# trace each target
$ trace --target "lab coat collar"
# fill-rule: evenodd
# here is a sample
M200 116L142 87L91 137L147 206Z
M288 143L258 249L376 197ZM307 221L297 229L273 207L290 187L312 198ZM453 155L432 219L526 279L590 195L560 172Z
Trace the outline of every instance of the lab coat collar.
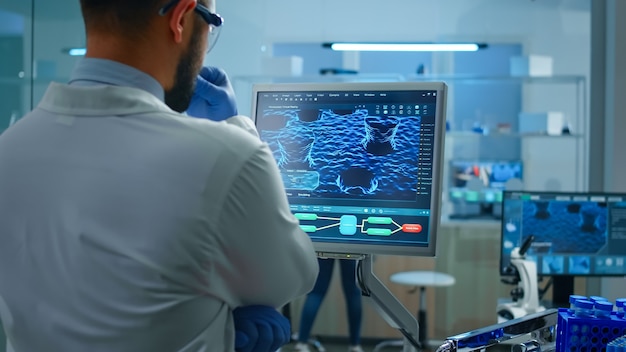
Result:
M54 113L79 117L118 116L156 112L174 112L163 102L150 93L138 88L105 85L89 86L68 85L52 82L39 105L41 109Z
M154 95L162 101L164 101L164 92L163 88L157 80L148 74L135 68L116 61L98 58L86 57L79 61L72 73L69 84L72 85L89 86L100 85L110 85L132 87L142 89Z

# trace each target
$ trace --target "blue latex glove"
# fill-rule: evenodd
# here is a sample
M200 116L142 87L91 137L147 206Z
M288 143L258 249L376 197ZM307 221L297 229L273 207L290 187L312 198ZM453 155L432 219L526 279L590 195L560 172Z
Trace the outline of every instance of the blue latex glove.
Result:
M289 320L285 317L273 307L257 305L236 308L233 312L236 333L235 344L235 348L237 352L273 352L290 341L290 334L291 328Z
M189 116L200 118L204 118L216 121L221 121L238 114L235 95L229 80L225 72L217 67L203 67L197 78L196 87L189 106L186 112Z

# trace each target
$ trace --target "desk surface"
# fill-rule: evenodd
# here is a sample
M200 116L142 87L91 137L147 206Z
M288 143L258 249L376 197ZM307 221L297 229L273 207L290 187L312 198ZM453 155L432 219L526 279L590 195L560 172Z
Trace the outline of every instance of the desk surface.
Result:
M408 271L404 272L399 272L390 276L391 281L398 284L414 286L437 286L441 287L454 285L456 279L451 275L439 272L429 271Z

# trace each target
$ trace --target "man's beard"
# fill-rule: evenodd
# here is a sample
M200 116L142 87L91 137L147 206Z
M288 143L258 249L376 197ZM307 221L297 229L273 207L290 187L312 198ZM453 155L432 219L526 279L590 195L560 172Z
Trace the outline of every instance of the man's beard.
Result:
M203 46L201 42L202 38L202 28L196 28L202 26L195 25L192 35L190 45L187 50L183 55L178 64L175 78L174 85L170 90L165 91L165 103L173 110L179 112L183 112L187 110L192 98L196 83L196 78L201 69L203 54L202 50Z

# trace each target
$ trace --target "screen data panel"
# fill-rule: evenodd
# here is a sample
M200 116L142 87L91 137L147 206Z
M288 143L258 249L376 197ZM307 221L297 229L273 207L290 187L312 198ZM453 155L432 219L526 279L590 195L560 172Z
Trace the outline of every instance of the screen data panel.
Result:
M280 170L292 211L299 220L301 228L310 235L318 251L333 253L386 254L435 256L436 233L439 222L441 161L445 123L446 86L442 83L422 82L394 83L273 84L254 86L253 114L260 136L271 148Z
M512 248L519 246L529 236L534 234L535 238L527 254L527 258L536 261L538 274L554 276L566 275L573 276L626 276L626 194L592 193L562 193L511 191L505 191L503 203L501 262L501 274L506 276L511 274L507 269Z

